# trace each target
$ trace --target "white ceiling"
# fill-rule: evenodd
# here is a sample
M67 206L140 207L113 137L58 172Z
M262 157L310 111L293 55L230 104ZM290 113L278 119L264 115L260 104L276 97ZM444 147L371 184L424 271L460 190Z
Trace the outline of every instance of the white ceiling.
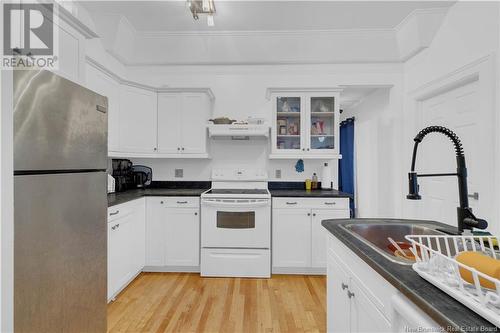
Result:
M199 21L195 21L190 14L186 1L87 1L81 3L92 13L105 14L119 14L125 17L137 31L146 32L214 31L296 31L319 30L372 29L392 29L415 9L424 9L450 6L454 2L446 1L235 1L223 1L215 0L216 10L215 27L207 27L205 17L201 16Z
M428 46L453 2L437 1L231 1L214 0L217 10L214 27L209 27L203 15L197 22L193 19L185 0L171 1L90 1L78 2L91 21L105 49L125 65L203 65L296 64L309 64L402 62Z

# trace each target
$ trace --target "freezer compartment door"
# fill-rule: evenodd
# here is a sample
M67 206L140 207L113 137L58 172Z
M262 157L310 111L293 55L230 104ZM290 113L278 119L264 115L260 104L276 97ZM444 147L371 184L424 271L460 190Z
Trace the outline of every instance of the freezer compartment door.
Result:
M107 98L99 95L73 82L45 70L15 70L14 74L14 171L46 170L107 169Z
M106 178L105 172L50 175L35 175L15 176L14 185L14 318L15 332L106 332L107 280L107 211Z

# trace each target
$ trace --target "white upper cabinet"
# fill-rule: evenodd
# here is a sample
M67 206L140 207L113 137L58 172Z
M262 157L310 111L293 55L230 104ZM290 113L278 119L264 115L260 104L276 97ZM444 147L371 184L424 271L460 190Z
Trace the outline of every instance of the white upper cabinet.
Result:
M182 93L182 101L181 140L182 145L181 150L183 154L206 154L207 150L206 149L207 125L211 110L208 101L208 97L206 94L198 93Z
M162 94L158 94L158 154L175 154L180 153L182 144L181 137L181 126L180 128L182 111L182 96L179 94L160 93Z
M207 131L206 126L210 117L211 107L210 98L206 93L188 92L182 92L178 93L158 93L158 155L168 157L181 157L185 158L194 157L208 157L206 143Z
M108 151L119 151L119 122L120 100L120 85L112 78L108 75L91 66L86 66L86 73L87 87L92 90L108 98Z
M86 64L86 86L100 94L108 97L108 153L109 157L128 158L135 157L158 158L208 158L207 147L207 123L211 115L214 96L209 88L165 88L159 89L125 81L114 74L93 60Z
M270 158L307 158L330 159L339 157L339 97L340 89L332 88L324 89L306 89L270 88L268 92L268 98L271 102L273 110L272 141L272 146Z
M156 93L143 89L122 85L120 93L120 99L119 134L119 152L142 154L149 154L156 153L157 149L157 137L156 133L157 115L157 100Z

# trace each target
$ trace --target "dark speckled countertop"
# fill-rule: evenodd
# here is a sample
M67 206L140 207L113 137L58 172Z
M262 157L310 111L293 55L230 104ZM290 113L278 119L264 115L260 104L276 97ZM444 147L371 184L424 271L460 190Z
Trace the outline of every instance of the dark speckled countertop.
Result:
M146 196L201 196L201 194L210 188L211 184L210 182L153 182L152 186L145 189L136 189L120 192L108 194L108 207L120 204Z
M136 189L108 194L108 207L116 205L140 198L144 196L199 196L211 187L211 182L207 181L154 181L152 185L145 189ZM268 185L271 196L276 197L325 197L332 198L336 197L343 198L348 198L352 195L336 190L320 190L306 191L304 188L304 182L269 182Z
M392 219L339 219L322 221L323 226L391 284L413 302L446 330L475 332L486 331L498 331L495 326L477 314L422 278L408 265L402 265L390 261L346 230L340 225L351 223L378 223L382 222L395 223L408 223L412 222L430 224L445 228L450 228L442 223L430 221L416 221Z
M320 189L307 191L305 188L304 182L269 182L268 187L272 197L299 197L312 198L317 197L340 198L350 198L351 195L334 189L330 190L324 190ZM318 185L319 189L321 186L321 182Z

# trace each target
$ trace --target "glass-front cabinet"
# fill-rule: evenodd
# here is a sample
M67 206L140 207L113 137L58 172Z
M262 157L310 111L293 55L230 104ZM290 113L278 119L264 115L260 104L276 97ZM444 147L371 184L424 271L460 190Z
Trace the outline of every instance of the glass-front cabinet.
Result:
M339 132L339 89L332 88L315 91L310 90L304 91L281 89L268 89L268 96L273 106L272 146L270 158L338 158Z

